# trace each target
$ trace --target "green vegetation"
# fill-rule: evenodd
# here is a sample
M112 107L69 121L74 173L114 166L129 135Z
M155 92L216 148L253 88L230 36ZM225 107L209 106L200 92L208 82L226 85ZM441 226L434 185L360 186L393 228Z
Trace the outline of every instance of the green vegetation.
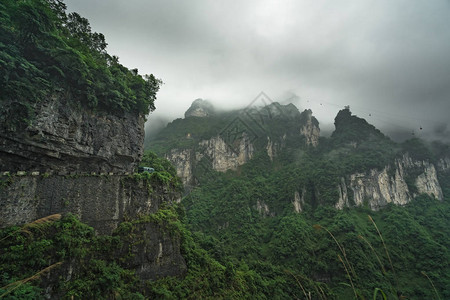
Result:
M446 199L441 202L422 194L405 207L389 206L377 213L363 207L340 210L332 208L338 197L337 186L343 176L372 168L382 168L401 155L409 142L416 146L411 151L413 157L434 161L449 149L437 144L425 151L421 141L412 141L399 145L377 134L359 139L356 146L338 142L334 138L322 139L319 148L306 148L295 135L294 118L286 134L285 147L272 162L262 146L257 146L253 158L237 170L223 173L214 171L206 158L192 170L200 184L185 197L180 205L163 206L157 213L122 222L112 236L95 236L92 229L70 216L38 225L1 229L0 234L0 267L3 272L0 293L8 293L5 298L41 298L50 277L53 288L62 298L80 298L223 299L396 299L397 295L412 299L450 298L450 275L447 262L450 258L448 237L450 233L448 192L450 188L449 171L437 173ZM152 281L140 281L129 264L136 255L133 248L151 242L143 233L143 228L150 224L160 229L173 240L179 242L188 270L176 278L171 276ZM145 180L150 187L164 186L180 192L181 183L172 164L147 150L140 165L154 168L156 172L131 175L134 179ZM192 133L191 138L198 141L209 136L228 119L219 119L205 129L206 119L192 117L186 127L181 120L174 122L168 130L172 138L181 138L199 126L204 129L201 134ZM293 203L296 191L302 202L302 213L295 213ZM161 151L175 142L160 138L155 143ZM284 130L279 124L267 132L273 140ZM64 276L69 264L79 266L68 282ZM407 182L414 190L414 171ZM278 121L273 119L264 121L267 126Z
M0 102L5 113L14 117L18 121L10 126L20 126L33 120L33 112L35 104L44 99L55 96L67 99L75 105L81 105L113 113L133 112L145 115L154 109L154 101L161 82L152 75L142 77L136 69L130 70L119 63L117 56L110 56L106 51L106 41L101 33L92 32L88 20L75 13L65 14L65 3L59 0L29 0L25 1L5 0L0 5Z
M92 228L80 222L73 216L69 215L62 218L58 215L53 215L20 227L5 228L0 231L0 267L2 274L0 281L0 297L7 299L44 299L44 290L40 287L40 283L53 286L53 292L66 299L73 297L77 299L84 298L109 298L116 294L126 297L139 294L135 287L136 279L133 272L120 267L114 259L112 250L121 244L119 237L103 236L95 236ZM42 275L52 273L50 278ZM73 269L72 275L68 269Z
M160 155L164 154L168 149L183 148L188 148L192 147L201 140L210 138L226 125L226 118L219 115L213 118L189 117L185 119L177 119L168 124L164 131L148 141L147 148L148 148Z
M95 236L92 228L80 222L72 215L65 216L53 215L23 226L0 229L0 268L2 272L0 279L0 299L44 299L45 286L51 285L53 294L65 299L139 299L149 298L154 299L245 298L260 293L255 285L255 273L246 267L235 268L229 261L226 265L220 264L198 245L181 221L179 215L183 215L183 208L175 206L161 208L157 213L121 223L112 236ZM142 229L139 225L155 224L173 238L181 241L181 250L188 266L187 274L183 278L175 277L168 277L155 281L140 281L133 270L128 268L128 261L134 256L126 249L142 243Z
M301 214L287 213L268 216L258 212L252 198L242 185L239 189L233 181L235 195L225 196L230 190L218 191L219 197L212 197L211 189L198 189L185 200L187 207L187 219L197 241L216 259L223 264L230 260L238 269L241 264L248 266L268 289L260 289L266 298L303 298L303 289L313 294L312 299L321 299L321 288L328 299L352 299L355 291L359 299L369 299L378 290L379 297L382 291L390 299L396 298L396 294L403 295L409 299L433 299L435 292L422 272L430 276L442 300L450 297L450 275L446 263L450 258L448 236L450 207L448 202L441 202L422 196L406 207L392 206L379 212L373 212L362 208L340 211L322 206ZM379 235L368 215L374 219L383 239ZM355 287L353 292L350 282Z
M141 179L148 179L153 183L161 185L166 186L180 192L184 189L180 178L176 175L176 170L172 164L166 159L157 156L154 152L150 151L146 151L141 161L140 166L152 167L155 171L151 173L146 172L138 174L135 174L136 178Z
M413 139L401 144L395 143L366 121L354 116L346 108L336 116L336 130L330 138L321 138L318 148L306 147L299 133L299 124L305 113L287 118L267 117L267 113L250 112L263 120L255 146L253 158L235 171L216 172L206 157L193 166L193 174L199 183L182 202L186 209L185 220L195 242L221 265L232 265L234 270L247 270L253 274L251 280L256 288L253 293L240 294L239 298L280 299L397 299L399 295L411 299L444 299L450 297L450 274L446 261L450 259L448 237L450 207L448 200L450 187L449 172L437 172L446 201L440 202L422 194L405 207L389 206L376 213L365 207L337 210L333 208L339 197L337 186L348 175L373 169L381 170L390 165L388 172L392 177L396 160L408 152L412 159L436 163L438 159L449 154L447 145L435 143L430 147L421 141ZM237 116L248 122L239 111L228 115L228 123L210 118L190 118L176 120L154 138L150 148L163 154L174 148L202 151L198 144L199 139L186 140L186 133L206 139L216 136ZM284 143L284 147L272 162L266 153L267 135L273 142ZM415 182L420 170L411 168L404 177L411 192L418 192ZM171 294L175 290L184 290L186 281L178 281L167 286ZM293 202L297 191L303 212L295 214ZM197 294L197 298L207 298L211 294ZM198 285L188 280L190 289ZM353 195L349 192L350 204ZM176 297L187 297L177 293Z

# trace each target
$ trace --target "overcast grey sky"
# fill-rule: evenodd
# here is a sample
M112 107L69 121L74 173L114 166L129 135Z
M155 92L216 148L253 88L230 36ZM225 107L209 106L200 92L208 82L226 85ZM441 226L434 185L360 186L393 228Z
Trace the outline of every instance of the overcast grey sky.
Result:
M152 73L164 81L156 103L157 110L150 116L150 122L164 116L171 118L181 117L195 98L208 99L219 107L228 108L244 107L263 91L275 101L283 102L290 98L299 109L311 108L321 124L331 124L337 112L345 105L350 105L352 112L383 130L387 127L400 131L415 132L417 136L424 136L434 132L450 136L450 0L410 1L395 0L313 1L277 1L257 0L253 1L161 0L65 0L69 11L75 11L89 19L93 30L104 34L108 43L108 52L119 57L121 63L130 68L138 68L141 74Z

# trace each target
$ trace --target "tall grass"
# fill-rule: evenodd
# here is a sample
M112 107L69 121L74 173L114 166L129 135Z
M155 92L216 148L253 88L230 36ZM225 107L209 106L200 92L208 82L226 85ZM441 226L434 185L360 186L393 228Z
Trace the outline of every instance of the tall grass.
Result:
M51 223L60 219L61 219L61 214L54 214L36 220L30 223L24 224L20 230L20 231L27 234L32 235L30 229L36 229L40 231L42 231L45 226L50 224Z
M421 274L425 276L429 281L434 290L434 293L435 291L437 297L439 300L441 299L438 293L436 288L435 287L433 282L429 276L423 271L421 271Z
M386 271L383 264L382 263L378 255L373 247L370 242L361 235L359 235L358 238L362 239L369 247L371 249L375 256L382 270L383 274L386 274Z
M311 297L311 292L307 293L304 287L298 279L293 273L286 269L285 271L286 273L291 275L292 276L293 276L297 283L300 287L305 297L305 299L309 299L309 300L313 299Z
M19 228L18 229L11 232L0 240L0 242L6 239L11 236L18 231L19 231L28 235L31 236L33 235L31 231L32 229L36 229L42 232L43 228L44 228L51 223L60 219L61 219L61 214L54 214L36 220L30 223L28 223Z
M369 220L371 221L375 228L379 236L385 250L385 252L389 261L391 268L394 274L394 279L397 281L394 267L393 266L392 261L390 257L389 252L387 248L383 238L380 231L379 231L378 227L373 219L369 214L368 216Z
M345 260L345 263L344 260L340 257L342 256L338 255L338 258L342 263L347 274L352 288L355 295L355 299L357 299L357 295L355 287L351 276L348 270L350 269L352 272L354 277L356 278L356 275L353 269L348 260L345 252L345 248L339 243L335 237L328 229L321 225L317 224L313 225L313 227L317 230L319 230L324 229L332 238L335 242L342 254Z
M0 295L0 298L2 298L9 294L22 285L28 282L38 279L42 276L49 272L53 269L61 265L62 263L63 262L58 262L56 263L51 265L38 272L32 276L15 282L9 284L3 287L1 287L2 290L6 290L6 292Z

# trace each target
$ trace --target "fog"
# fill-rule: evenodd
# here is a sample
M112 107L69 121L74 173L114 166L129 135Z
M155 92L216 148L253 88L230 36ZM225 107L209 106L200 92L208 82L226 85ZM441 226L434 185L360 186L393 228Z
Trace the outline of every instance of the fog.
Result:
M445 0L427 1L300 1L172 1L134 0L130 1L110 0L65 0L69 11L76 11L89 20L93 30L105 34L109 53L119 57L121 63L130 68L138 68L141 74L153 74L164 81L156 102L157 109L149 117L147 133L154 134L156 127L169 120L183 116L193 100L200 98L207 99L221 109L245 107L263 90L273 101L283 103L292 102L301 110L310 107L325 131L332 130L334 116L346 105L350 105L351 111L396 139L403 139L411 136L449 140L450 127L448 115L450 108L450 2Z

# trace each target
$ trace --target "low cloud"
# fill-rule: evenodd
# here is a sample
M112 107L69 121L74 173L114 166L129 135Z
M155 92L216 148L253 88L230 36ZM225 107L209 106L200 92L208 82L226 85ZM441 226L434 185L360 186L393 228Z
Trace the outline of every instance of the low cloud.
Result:
M285 103L289 98L300 109L311 108L323 126L332 124L336 113L346 105L350 105L353 112L383 130L420 135L431 134L442 139L448 136L448 129L438 134L434 128L449 125L450 95L450 2L443 0L418 2L413 4L409 1L305 1L216 1L196 0L187 2L138 0L130 2L116 1L66 0L70 11L75 10L90 20L93 30L104 33L109 44L108 52L119 56L121 62L131 68L138 68L141 73L153 73L164 81L156 103L157 110L149 117L150 124L159 122L159 117L175 118L183 116L193 100L199 98L208 99L220 108L246 107L262 90L275 101Z

